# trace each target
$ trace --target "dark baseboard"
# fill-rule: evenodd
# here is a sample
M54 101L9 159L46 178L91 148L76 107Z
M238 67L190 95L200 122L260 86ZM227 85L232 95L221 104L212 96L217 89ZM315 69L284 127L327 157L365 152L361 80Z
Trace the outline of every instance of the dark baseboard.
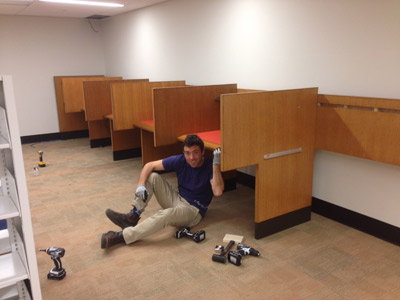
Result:
M62 132L45 134L26 136L22 136L21 139L21 144L25 144L42 142L58 140L64 140L89 137L89 135L88 130L84 130L80 131Z
M141 148L135 148L133 149L129 149L125 150L115 151L113 153L113 160L115 161L127 159L138 157L141 157Z
M302 209L282 215L266 221L259 223L255 223L255 238L258 239L268 236L289 228L300 224L309 221L311 218L311 207L307 207ZM250 188L255 189L255 176L250 175L239 171L237 171L237 182Z
M386 241L400 246L400 228L390 224L381 221L330 203L314 197L313 196L311 210L313 212L366 233ZM274 231L275 226L279 226L279 220L272 219L272 220L265 221L272 224L263 224L266 222L256 223L256 239L258 231L262 237L273 233L268 233ZM237 171L237 182L251 188L255 188L255 176L249 175L245 173ZM263 227L267 227L266 235L264 235Z
M111 138L101 138L103 139L98 139L90 140L90 147L93 148L97 148L102 147L111 146Z
M255 223L255 238L258 239L277 233L281 231L303 223L309 221L311 218L311 207L307 207L279 216L259 223Z
M255 176L250 175L239 171L237 171L236 174L237 183L239 183L248 187L255 189Z
M371 235L386 241L400 246L400 228L395 226L370 217L361 214L336 205L314 197L312 199L312 211L323 216L346 225Z

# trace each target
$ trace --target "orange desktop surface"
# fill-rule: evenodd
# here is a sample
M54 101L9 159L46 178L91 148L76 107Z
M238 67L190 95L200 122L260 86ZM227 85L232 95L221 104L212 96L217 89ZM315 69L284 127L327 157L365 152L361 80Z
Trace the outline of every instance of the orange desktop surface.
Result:
M205 147L206 148L212 150L213 150L221 146L221 134L220 130L213 130L215 131L210 131L195 133L196 134L204 141ZM188 134L186 134L179 137L178 136L178 141L179 141L183 142Z
M139 128L143 129L147 131L154 132L154 120L143 120L145 121L136 122L134 125Z

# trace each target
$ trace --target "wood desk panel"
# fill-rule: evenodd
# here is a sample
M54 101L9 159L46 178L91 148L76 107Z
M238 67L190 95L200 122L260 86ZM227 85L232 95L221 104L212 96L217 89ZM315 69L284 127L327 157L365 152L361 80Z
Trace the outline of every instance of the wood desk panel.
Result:
M255 222L259 223L311 206L314 145L314 135L318 88L254 93L221 95L221 143L222 147L221 164L222 171L227 171L256 164ZM302 148L301 152L269 159L265 159L264 155L290 150Z
M318 88L283 91L221 95L221 168L223 172L256 164L255 215L256 229L255 236L259 238L310 220L312 192L315 120ZM203 134L207 142L207 136L213 132L207 132ZM285 153L275 154L293 149L293 152ZM186 137L182 135L177 139L181 141ZM210 136L208 140L216 140L214 136ZM267 158L263 157L268 154Z
M149 120L147 121L135 122L135 127L137 127L141 129L143 129L150 132L154 133L154 122L153 120ZM153 140L154 141L154 137ZM152 143L154 144L154 142Z
M266 160L259 163L256 168L255 222L258 223L307 207L311 206L312 196L313 164L313 149L308 148L302 152L278 158Z
M156 147L176 143L178 137L184 134L206 131L217 130L220 128L220 102L215 100L222 94L237 92L237 84L228 84L226 85L196 86L161 89L154 89L153 94L154 124L155 126L154 143Z
M342 96L324 95L319 95L318 99L319 105L317 109L316 133L315 148L331 151L396 165L400 165L400 157L398 154L400 151L400 101L398 100Z
M221 96L221 140L223 157L221 167L223 171L231 170L256 164L264 159L264 155L301 147L305 149L314 148L314 133L317 93L317 88L295 90L224 95Z
M146 82L150 81L147 79L132 79L128 80L91 81L83 81L84 94L86 117L88 121L103 120L104 116L112 114L112 97L111 88L112 84L123 83L128 84L133 83Z
M178 143L173 144L164 146L156 147L154 145L154 138L153 133L143 129L140 129L141 133L141 137L142 159L142 164L144 165L149 162L166 158L173 155L177 155L182 153L182 145Z
M113 121L114 120L109 120L110 122L110 126L112 145L112 150L113 152L125 150L132 149L140 148L141 144L140 139L140 129L118 130L119 131L114 130Z
M85 112L86 120L88 121L103 120L105 115L112 113L111 94L110 83L109 81L83 81L84 97L86 111Z
M63 77L62 80L63 99L66 113L80 112L85 110L84 92L83 87L83 81L114 80L123 79L121 77Z
M204 148L208 150L213 151L218 148L221 147L220 138L220 130L214 130L216 131L212 131L195 133L193 134L196 134L203 140L204 144ZM183 135L182 135L177 138L178 141L183 143L187 136L187 134ZM215 138L215 136L219 136L219 138ZM210 133L212 137L210 140L210 135Z
M135 122L139 122L145 120L149 120L153 119L152 96L152 89L158 87L185 86L185 81L166 81L164 82L158 82L136 83L131 84L125 83L113 83L112 88L114 128L116 130L133 129Z
M252 89L248 89L238 88L237 91L237 93L241 93L254 92L263 92L267 90L260 90Z
M89 133L89 140L94 140L101 139L110 138L110 131L109 124L108 120L100 120L88 121Z
M78 131L83 130L88 130L88 125L86 121L85 122L85 117L84 112L70 113L65 113L64 97L62 79L68 76L54 76L55 93L56 95L57 108L59 127L60 132ZM95 76L98 77L100 76Z

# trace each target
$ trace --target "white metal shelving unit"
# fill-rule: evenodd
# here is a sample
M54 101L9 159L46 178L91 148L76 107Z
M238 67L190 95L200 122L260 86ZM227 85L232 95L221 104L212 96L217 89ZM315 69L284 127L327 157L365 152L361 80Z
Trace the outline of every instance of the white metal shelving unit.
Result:
M0 220L7 220L7 230L0 230L0 299L12 300L17 299L28 299L41 300L41 295L36 256L33 235L31 218L22 153L14 95L11 76L0 75ZM24 281L29 280L31 293L29 293Z

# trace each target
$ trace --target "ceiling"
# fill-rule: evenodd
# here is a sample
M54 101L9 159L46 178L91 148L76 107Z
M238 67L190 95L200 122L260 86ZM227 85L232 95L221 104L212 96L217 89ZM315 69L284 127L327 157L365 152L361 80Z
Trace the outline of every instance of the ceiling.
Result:
M119 8L105 7L86 5L76 5L44 2L37 0L0 0L0 15L36 16L57 17L82 18L88 18L88 17L100 19L106 17L120 14L155 4L166 1L168 0L91 0L89 1L104 2L110 2L122 4L126 6Z

